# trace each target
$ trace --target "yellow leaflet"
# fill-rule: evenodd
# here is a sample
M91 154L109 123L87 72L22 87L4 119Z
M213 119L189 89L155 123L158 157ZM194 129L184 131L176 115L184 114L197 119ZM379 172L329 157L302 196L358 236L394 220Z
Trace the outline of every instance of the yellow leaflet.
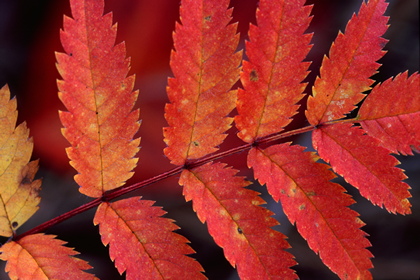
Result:
M0 235L8 237L37 211L40 198L37 196L40 189L41 180L33 180L38 168L38 161L29 162L32 153L33 145L32 139L29 136L29 130L26 126L26 122L21 124L15 128L17 118L16 103L15 99L10 100L10 92L7 85L0 89Z

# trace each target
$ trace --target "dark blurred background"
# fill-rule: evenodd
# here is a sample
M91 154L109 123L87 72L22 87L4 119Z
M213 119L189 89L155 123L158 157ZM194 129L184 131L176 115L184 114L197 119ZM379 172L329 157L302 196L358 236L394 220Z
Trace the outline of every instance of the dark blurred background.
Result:
M33 159L40 158L40 170L37 176L43 178L40 209L17 233L21 233L91 200L79 193L77 184L72 179L75 172L69 165L64 149L68 144L61 134L57 110L65 110L57 96L56 79L60 78L56 70L54 52L62 52L59 37L63 14L70 15L69 1L39 0L0 0L0 87L8 82L12 94L18 97L19 122L27 121L35 144ZM142 125L138 135L142 137L140 158L135 177L129 180L128 184L140 181L173 168L163 154L162 127L167 126L162 113L167 99L165 90L167 77L171 75L169 64L169 56L172 45L172 32L178 16L179 1L169 0L108 0L105 4L105 12L113 11L114 22L118 22L118 42L126 41L127 55L132 58L132 74L136 74L136 89L140 90L138 105L141 109ZM357 202L352 208L359 212L363 221L367 224L363 229L370 235L369 239L374 246L370 249L375 256L373 273L374 279L388 279L399 280L420 279L420 155L408 157L398 157L409 178L406 182L412 186L412 215L405 216L389 214L384 210L372 205L353 188L346 185L347 189ZM176 178L171 178L135 192L135 194L156 201L156 205L164 207L168 217L175 219L181 228L180 233L186 236L197 253L194 257L201 262L210 280L238 279L237 273L223 257L223 252L214 243L191 209L191 204L185 202ZM391 25L385 36L390 41L385 48L388 52L380 61L383 65L373 79L382 81L406 70L411 74L419 69L419 0L392 0L387 12ZM88 261L94 268L93 272L101 279L122 279L109 259L107 249L101 243L97 228L91 223L95 211L91 210L49 229L46 233L57 235L81 253L80 257ZM307 4L315 4L313 11L314 16L309 32L314 32L313 47L307 60L312 61L311 72L307 80L311 84L318 73L319 65L339 30L344 31L346 23L353 13L359 9L361 1L310 0ZM282 213L280 205L273 202L265 192L264 188L256 184L251 187L260 191L281 224L277 229L288 236L294 254L299 265L295 267L300 279L339 279L328 270L311 250ZM234 21L238 21L243 45L250 22L255 23L256 0L234 0L231 4L235 9L233 13ZM245 167L245 154L224 159L235 168L242 169L241 175L252 175ZM226 149L241 143L232 135L220 148ZM294 140L310 148L309 135L304 135ZM295 127L306 124L302 113L291 125ZM7 279L2 264L0 279ZM231 132L235 135L236 129L232 127Z

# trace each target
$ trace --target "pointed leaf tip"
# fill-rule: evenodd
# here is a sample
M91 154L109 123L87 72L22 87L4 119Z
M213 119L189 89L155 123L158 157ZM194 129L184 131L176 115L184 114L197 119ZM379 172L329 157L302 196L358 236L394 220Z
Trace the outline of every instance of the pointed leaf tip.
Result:
M329 53L329 57L325 56L323 60L320 72L320 77L317 78L313 87L313 95L308 98L306 115L309 122L314 125L342 118L354 109L356 104L362 100L365 95L361 93L369 89L373 81L369 79L376 71L380 65L376 61L380 59L385 53L382 49L387 41L381 37L388 28L387 22L389 17L383 16L388 4L382 0L372 0L363 3L357 15L354 14L348 23L344 34L340 32L332 45Z
M244 89L238 89L238 95L237 108L239 113L235 118L236 127L240 130L238 136L244 141L250 143L261 137L280 131L289 124L299 108L297 104L302 97L306 84L302 82L308 73L309 62L302 62L311 48L310 41L313 35L304 33L308 27L311 20L310 14L311 6L304 6L304 0L294 1L286 1L282 0L268 1L262 0L259 4L256 17L258 26L250 25L249 40L246 44L246 54L249 61L244 61L241 79Z
M132 110L138 95L138 91L133 91L134 83L134 76L127 77L130 61L126 56L125 43L115 44L117 27L112 24L112 14L103 15L103 0L99 1L71 1L71 5L73 18L64 17L64 28L61 32L61 41L66 53L57 53L57 67L63 80L58 82L59 96L69 112L60 112L60 119L64 126L63 134L72 146L66 149L70 163L79 173L75 177L76 182L81 186L80 191L88 196L99 197L103 192L122 186L132 175L132 171L138 160L134 157L138 151L140 139L132 139L139 128L139 110Z
M239 78L239 66L242 53L236 51L240 37L236 34L236 24L230 24L232 11L228 9L229 1L225 0L197 1L181 1L180 14L181 24L177 24L173 37L175 50L171 54L170 64L174 77L168 80L167 92L170 102L165 107L165 117L169 125L163 132L167 146L164 151L173 164L182 165L188 160L202 157L217 150L217 146L221 144L226 136L225 132L230 128L233 119L226 116L234 109L236 100L236 91L231 91L232 87Z

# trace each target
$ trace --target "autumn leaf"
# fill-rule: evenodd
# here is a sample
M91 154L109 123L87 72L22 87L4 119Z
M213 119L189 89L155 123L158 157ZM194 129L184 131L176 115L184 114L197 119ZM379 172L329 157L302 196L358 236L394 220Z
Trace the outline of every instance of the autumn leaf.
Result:
M0 234L9 239L0 248L0 259L7 261L6 269L11 279L97 279L87 272L91 267L87 262L75 257L78 253L53 236L40 233L62 221L97 206L93 223L98 226L103 244L109 247L110 257L118 271L128 279L205 279L203 267L189 255L195 254L187 239L175 232L180 228L153 202L136 197L118 199L132 191L177 175L186 200L190 202L200 221L207 224L208 231L242 279L298 279L293 267L297 263L288 251L290 247L285 235L273 229L279 225L257 192L247 188L250 184L236 170L214 160L249 150L247 164L254 172L254 179L267 186L268 192L281 206L286 216L329 269L342 279L371 279L372 255L367 249L370 245L358 213L351 209L355 201L334 181L337 174L357 188L364 197L393 213L411 214L409 186L404 182L406 176L391 153L407 155L420 150L420 112L419 75L406 72L373 87L371 77L376 73L386 40L381 37L387 29L387 18L384 14L388 4L383 0L363 0L359 13L351 17L344 34L339 33L323 63L308 101L306 115L310 126L283 132L299 109L310 63L304 62L310 49L311 34L305 34L311 20L311 6L305 6L305 0L260 0L246 45L246 60L241 61L243 51L238 49L237 23L232 23L231 0L181 0L180 17L173 34L174 46L170 60L173 78L169 78L167 90L169 102L164 109L168 127L164 128L165 154L177 167L120 189L132 175L137 162L140 139L133 139L139 128L139 110L133 109L139 92L133 91L135 76L128 76L130 65L124 43L116 44L117 25L113 24L112 13L104 15L104 0L70 0L72 17L65 17L61 37L64 53L56 53L57 67L63 79L58 81L59 97L68 111L60 113L63 134L70 143L67 153L71 164L78 173L75 177L82 193L97 198L19 235L15 231L38 209L40 180L34 180L39 161L30 161L33 143L25 124L16 125L16 99L11 99L7 86L0 90ZM275 141L310 131L315 152L306 152L304 147ZM238 131L233 131L245 144L216 153L226 137L234 119ZM343 119L361 103L357 116ZM158 19L149 11L144 23ZM44 86L30 88L48 92ZM155 154L153 160L160 164L159 156ZM235 106L239 115L233 117Z
M232 10L228 10L229 0L183 0L181 3L180 12L181 24L177 23L173 37L175 50L171 54L170 65L175 78L169 78L167 90L170 103L165 106L165 117L169 125L164 129L165 143L169 146L163 151L173 164L182 165L189 159L196 159L213 152L217 150L216 146L222 143L226 136L225 131L231 127L232 118L226 117L235 107L236 97L236 91L229 91L239 77L239 66L242 52L235 52L238 45L239 37L236 33L237 24L230 24Z
M312 136L314 148L316 149L323 160L330 163L334 171L343 177L349 183L359 189L361 195L368 199L374 204L385 208L390 212L394 213L407 214L411 214L410 205L408 198L411 196L408 190L410 187L405 183L401 181L407 178L402 170L396 167L399 163L397 159L390 155L388 150L378 145L379 141L372 137L364 134L361 128L342 123L322 127L314 131Z
M371 246L370 242L365 238L366 234L359 228L365 224L358 217L358 213L348 208L354 202L341 186L330 181L336 176L329 170L327 165L316 162L318 158L313 152L303 152L304 148L296 145L290 147L290 143L270 146L266 149L254 148L249 151L248 165L253 168L255 176L261 184L266 184L269 192L276 201L280 200L284 212L292 224L296 224L298 231L307 242L312 250L320 255L323 262L342 279L372 279L369 270L373 266L370 260L372 254L365 248Z
M404 72L393 79L389 79L373 88L373 89L362 104L358 114L358 118L364 130L370 135L380 140L382 146L394 153L400 153L404 155L413 155L412 150L420 151L420 96L419 92L420 86L420 80L418 72L408 77L408 72Z
M316 80L312 91L313 95L308 98L306 115L309 122L313 125L342 118L354 109L356 104L362 100L365 95L361 93L369 89L373 81L369 79L375 72L380 65L375 62L380 59L385 52L381 50L387 41L381 37L387 29L387 17L383 16L388 4L382 0L371 0L366 3L363 1L358 15L353 15L346 27L345 34L339 33L332 46L329 53L329 57L324 57L320 71L320 76Z
M26 126L26 122L16 126L17 117L16 102L16 98L10 99L10 92L7 85L0 89L0 235L7 237L12 236L16 230L34 214L38 209L38 205L40 201L39 193L41 184L41 180L33 180L38 168L38 160L29 162L32 154L33 144L32 138L29 138L29 130Z
M64 29L61 33L61 41L66 53L57 53L57 67L63 80L58 82L59 96L69 112L60 112L60 118L64 127L63 134L72 146L66 150L71 164L79 173L75 176L75 180L80 186L80 191L89 196L98 197L106 191L116 188L124 184L133 174L131 170L136 166L137 160L134 156L139 150L140 139L132 140L139 127L139 110L132 111L139 92L133 92L134 76L126 77L129 70L130 60L126 58L125 46L123 42L115 46L117 26L112 24L112 14L103 15L104 5L103 0L93 1L82 1L70 0L73 18L64 17Z
M32 280L46 280L50 279L65 280L74 280L97 279L94 275L84 272L92 267L83 260L73 257L77 252L70 248L63 246L66 242L56 239L54 235L35 234L26 236L16 241L9 242L0 247L0 259L7 261L5 270L8 272L10 279L15 280L19 279Z
M308 27L311 19L309 15L311 10L311 6L304 6L305 0L293 1L275 0L277 1L260 1L257 11L257 26L251 25L249 33L250 41L246 43L246 51L249 61L243 61L243 71L240 76L244 89L239 89L237 107L239 113L235 118L235 123L239 130L238 136L246 142L252 142L256 139L282 130L291 121L291 117L296 114L299 107L296 103L302 98L306 84L302 83L308 72L309 62L302 62L310 50L310 42L312 35L304 33Z
M95 215L94 224L98 225L104 246L110 244L110 256L121 275L125 270L127 279L177 279L181 280L188 279L206 279L202 273L203 270L199 263L185 255L195 253L187 244L188 240L182 236L172 232L179 228L169 219L160 217L166 213L159 207L153 206L154 201L142 200L138 197L130 197L132 198L122 200L115 202L105 202L100 205Z
M234 175L238 172L220 163L209 164L200 167L183 171L179 183L184 187L183 192L187 201L193 200L193 208L201 222L206 222L210 234L218 245L224 249L225 258L233 265L237 267L239 275L242 279L297 279L295 272L289 268L296 264L291 255L284 250L290 247L283 234L271 228L279 223L272 217L273 213L260 205L266 203L256 192L245 188L249 183L242 178Z

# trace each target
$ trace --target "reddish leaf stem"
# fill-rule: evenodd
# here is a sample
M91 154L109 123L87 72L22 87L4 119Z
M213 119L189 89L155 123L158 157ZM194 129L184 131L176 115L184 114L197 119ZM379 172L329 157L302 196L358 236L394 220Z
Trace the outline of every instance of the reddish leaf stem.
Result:
M102 198L97 198L72 210L54 218L35 227L19 235L14 236L12 240L18 240L28 235L39 233L50 227L70 218L78 214L88 210L99 205L102 201Z
M254 146L279 140L283 138L311 131L316 127L310 126L305 127L285 132L277 133L266 136L259 139L253 143L249 143L224 151L207 156L190 162L184 166L179 166L168 171L129 186L125 186L106 192L100 197L78 207L39 225L19 235L14 236L13 240L18 240L27 235L39 233L78 214L86 211L97 206L104 201L108 201L116 198L133 191L142 188L173 176L182 172L183 169L191 169L205 164L209 162L245 151L250 149Z

